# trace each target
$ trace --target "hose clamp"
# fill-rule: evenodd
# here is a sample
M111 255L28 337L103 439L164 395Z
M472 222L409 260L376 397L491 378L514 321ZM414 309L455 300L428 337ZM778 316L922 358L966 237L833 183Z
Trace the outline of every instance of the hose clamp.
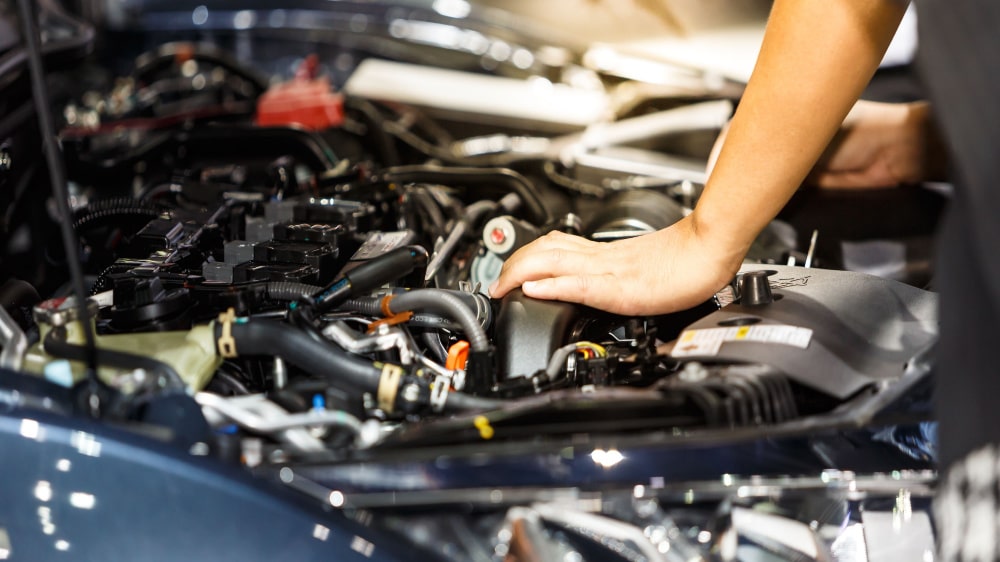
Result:
M433 379L431 387L430 404L432 409L435 413L439 413L444 410L452 384L452 378L446 374L440 373Z
M226 312L219 315L218 320L222 328L220 336L217 341L217 346L220 354L223 358L230 359L238 356L235 339L232 336L232 325L236 318L235 311L231 306Z
M394 409L396 398L404 373L404 369L400 366L389 364L384 364L382 368L377 391L378 407L387 413L392 413Z

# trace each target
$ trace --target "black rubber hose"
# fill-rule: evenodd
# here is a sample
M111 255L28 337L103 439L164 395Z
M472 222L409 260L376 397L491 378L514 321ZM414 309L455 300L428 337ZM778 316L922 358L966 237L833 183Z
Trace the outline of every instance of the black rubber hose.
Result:
M458 183L477 186L503 186L519 195L531 220L537 225L547 225L552 219L535 186L523 175L513 170L505 168L443 167L420 165L418 166L403 166L387 168L384 172L384 179L398 183L429 183L451 185Z
M432 289L422 289L399 294L392 299L389 305L390 311L426 311L433 312L454 320L459 324L469 340L471 351L489 351L490 343L475 313L457 296L447 291Z
M118 351L97 348L96 353L97 365L125 369L140 369L163 376L175 387L181 389L185 388L186 384L177 371L168 364L149 357ZM46 337L43 344L45 352L53 356L74 361L86 361L89 352L86 347L69 343L56 334L62 330L54 329Z
M458 295L452 291L440 289L421 289L396 294L390 302L389 307L391 312L419 311L432 312L457 323L468 338L473 351L489 351L489 341L477 313ZM341 311L356 311L369 316L383 316L381 297L351 299L337 309ZM470 299L475 299L475 295L469 295ZM487 305L486 314L490 312ZM426 317L425 322L431 320Z
M381 371L373 363L350 354L328 343L319 341L296 329L292 329L286 324L278 322L262 320L253 320L248 322L232 324L231 333L236 345L237 354L246 355L275 355L296 366L312 374L324 377L335 383L344 383L364 391L377 392ZM217 338L221 335L222 326L217 324L215 328Z
M480 411L499 409L508 403L503 400L478 397L458 392L450 392L444 407L445 412L457 412Z
M322 287L303 283L291 282L269 282L266 286L267 295L270 299L284 301L296 301L300 299L314 294L322 290Z
M367 261L345 273L342 278L328 285L312 296L313 305L318 312L325 312L336 307L353 296L369 293L379 287L408 275L419 267L426 266L428 255L426 249L420 246L403 246L389 251L373 259Z

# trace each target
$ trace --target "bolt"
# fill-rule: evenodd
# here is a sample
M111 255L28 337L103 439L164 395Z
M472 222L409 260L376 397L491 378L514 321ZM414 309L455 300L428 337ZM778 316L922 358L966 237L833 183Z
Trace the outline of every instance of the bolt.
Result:
M695 362L690 362L685 365L679 375L680 380L690 383L695 383L703 381L709 376L709 372L701 363Z
M415 384L409 384L404 386L402 390L403 399L408 402L412 403L418 401L420 394L420 388Z
M12 163L12 157L7 149L0 149L0 172L7 172L11 169Z

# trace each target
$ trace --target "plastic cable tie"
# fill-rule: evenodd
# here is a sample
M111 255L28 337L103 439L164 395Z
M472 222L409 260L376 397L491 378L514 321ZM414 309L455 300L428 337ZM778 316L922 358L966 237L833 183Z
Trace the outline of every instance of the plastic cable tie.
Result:
M235 311L231 306L225 313L221 313L218 318L218 322L221 324L222 330L220 337L218 338L217 345L220 355L224 358L234 358L238 356L235 339L232 336L232 324L236 318Z
M394 316L393 312L391 311L390 304L391 301L395 296L390 294L384 297L381 301L381 312L384 317L390 317Z
M369 334L374 334L381 325L391 326L407 322L412 318L414 314L413 311L406 311L381 319L375 321L368 325L367 332Z

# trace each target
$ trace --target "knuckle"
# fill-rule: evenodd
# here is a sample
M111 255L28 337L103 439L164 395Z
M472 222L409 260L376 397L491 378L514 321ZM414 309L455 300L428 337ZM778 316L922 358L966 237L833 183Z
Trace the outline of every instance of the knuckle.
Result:
M547 233L540 238L550 242L561 240L566 235L558 230L552 230Z

